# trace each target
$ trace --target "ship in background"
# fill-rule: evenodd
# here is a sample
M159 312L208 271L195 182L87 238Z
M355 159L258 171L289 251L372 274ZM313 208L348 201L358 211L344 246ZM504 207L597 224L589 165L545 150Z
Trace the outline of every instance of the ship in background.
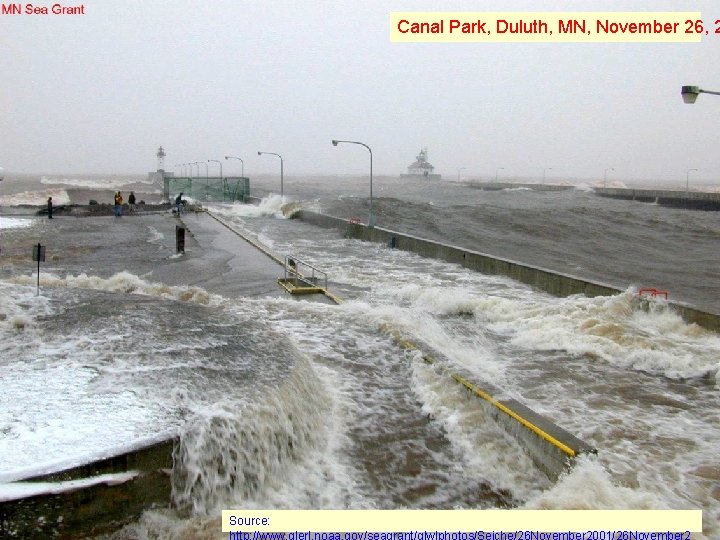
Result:
M422 148L418 156L416 156L416 161L409 165L407 174L401 174L400 178L421 178L429 180L440 180L442 175L434 173L434 166L429 163L427 159L428 154L426 147Z
M4 178L4 171L3 167L0 167L0 180L1 182Z

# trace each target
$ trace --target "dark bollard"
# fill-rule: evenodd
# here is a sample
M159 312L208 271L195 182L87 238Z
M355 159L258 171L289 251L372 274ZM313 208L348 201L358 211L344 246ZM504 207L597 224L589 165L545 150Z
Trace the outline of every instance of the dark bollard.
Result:
M185 249L185 227L176 224L176 251L179 253L184 253Z
M394 236L392 236L388 244L390 248L395 249L397 246L397 238Z

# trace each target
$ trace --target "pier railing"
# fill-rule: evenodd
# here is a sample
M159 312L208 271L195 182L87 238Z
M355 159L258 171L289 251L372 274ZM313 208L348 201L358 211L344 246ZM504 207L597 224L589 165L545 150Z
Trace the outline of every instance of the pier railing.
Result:
M292 282L295 288L306 287L322 287L327 290L328 282L327 273L304 261L294 256L285 256L284 261L284 276L283 280L287 283ZM320 281L323 285L318 285Z
M198 177L167 177L168 191L171 198L182 192L186 196L196 200L203 201L232 202L237 201L246 202L250 189L248 177L210 177L206 178Z

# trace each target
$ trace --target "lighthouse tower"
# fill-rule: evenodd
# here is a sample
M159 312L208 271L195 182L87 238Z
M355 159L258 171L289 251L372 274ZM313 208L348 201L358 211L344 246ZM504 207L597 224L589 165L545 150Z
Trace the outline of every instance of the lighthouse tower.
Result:
M158 160L158 166L157 171L160 172L164 172L164 159L166 155L164 150L162 146L160 146L158 150L156 155Z

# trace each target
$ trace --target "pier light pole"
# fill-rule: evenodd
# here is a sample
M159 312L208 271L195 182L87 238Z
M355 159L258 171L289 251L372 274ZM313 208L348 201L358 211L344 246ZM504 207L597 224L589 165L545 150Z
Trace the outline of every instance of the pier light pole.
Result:
M375 217L373 213L373 182L372 151L370 147L366 144L361 142L356 141L340 140L331 140L333 146L337 146L340 143L357 144L365 147L369 151L370 157L370 201L368 221L368 227L374 227L375 223Z
M703 90L697 86L682 86L681 93L683 100L686 104L694 104L697 98L700 93L705 93L715 95L720 95L720 92L716 91Z
M504 170L504 167L500 167L496 169L495 182L499 181L498 180L498 175L500 170Z
M543 178L542 182L543 184L545 183L546 175L546 171L551 170L553 169L550 167L543 169Z
M208 163L211 162L215 162L219 164L220 170L220 178L222 184L223 173L222 175L222 162L218 160L210 159L208 159ZM207 199L207 190L208 192L207 184L206 186L206 201Z
M225 160L232 159L236 159L241 161L241 165L242 169L241 175L244 179L244 162L240 157L232 156L225 156Z
M608 171L614 171L614 168L606 168L604 172L604 182L603 187L605 188L607 184L607 175Z
M197 169L197 173L196 177L199 178L199 174L200 174L199 170L199 166L200 162L192 162L193 165L196 165Z
M197 162L204 165L206 169L206 186L205 201L209 200L208 199L208 184L209 180L208 175L209 170L208 163L206 162ZM199 165L198 167L198 177L199 175Z
M698 169L694 168L690 168L692 169L687 170L686 175L686 198L688 198L689 194L689 173L694 171L698 171Z
M208 162L215 162L219 164L220 170L220 177L222 180L223 175L222 170L222 162L218 160L210 159L209 158Z
M284 198L283 189L283 159L281 155L277 153L270 152L266 152L258 151L258 156L265 154L274 155L278 157L279 156L281 168L280 166L281 178L281 184L280 188L281 202L282 202Z
M682 86L681 93L683 100L686 104L694 104L697 98L700 93L704 93L714 95L720 95L720 92L707 90L702 89L697 86ZM689 194L689 172L693 171L697 171L697 169L689 169L686 174L686 199Z

